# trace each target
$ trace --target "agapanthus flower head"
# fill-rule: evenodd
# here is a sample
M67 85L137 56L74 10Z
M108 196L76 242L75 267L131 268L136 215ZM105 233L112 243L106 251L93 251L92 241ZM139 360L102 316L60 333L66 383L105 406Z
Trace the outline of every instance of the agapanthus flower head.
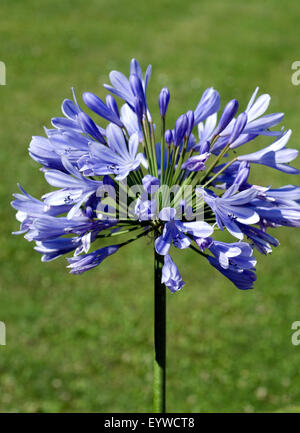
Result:
M266 231L283 226L300 227L300 187L290 184L277 188L250 183L252 167L257 164L292 175L299 173L298 169L289 165L298 156L298 150L285 147L292 135L290 130L274 129L283 118L283 113L264 114L270 105L270 96L266 94L258 95L258 88L254 91L247 106L240 113L237 99L230 100L219 114L221 102L219 93L211 87L204 91L196 108L178 115L174 125L168 124L166 114L170 107L170 90L164 86L158 96L159 116L152 116L147 100L147 89L152 69L149 65L144 75L139 63L134 59L130 62L129 77L118 71L112 71L109 76L112 85L104 85L109 92L104 100L90 92L84 92L79 105L73 90L73 100L65 99L62 104L63 117L52 118L52 128L45 130L46 136L34 136L29 146L29 155L42 166L42 171L48 184L57 189L45 193L40 200L33 197L20 187L21 193L15 194L12 205L16 210L21 229L14 234L23 234L27 240L35 242L35 250L41 254L43 261L49 261L66 254L74 254L68 260L70 273L79 274L98 266L105 259L130 243L145 236L154 241L154 248L162 260L162 282L174 293L181 289L185 284L171 256L174 248L193 250L240 289L251 289L256 279L254 249L263 254L269 254L280 242ZM242 146L262 135L272 141L268 146L254 152L244 151ZM219 238L225 230L232 236L232 242L224 242ZM109 247L100 244L105 240L111 240ZM115 97L122 99L120 107Z

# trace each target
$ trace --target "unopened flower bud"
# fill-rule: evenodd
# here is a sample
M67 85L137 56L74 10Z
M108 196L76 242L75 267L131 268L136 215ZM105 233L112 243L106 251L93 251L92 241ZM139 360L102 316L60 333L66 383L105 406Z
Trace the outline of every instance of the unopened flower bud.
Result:
M239 104L237 100L233 99L226 105L224 109L216 129L214 133L215 136L220 134L228 125L234 117L238 109Z
M170 98L170 94L168 88L164 87L161 91L159 97L159 107L160 113L162 117L165 117L169 102Z

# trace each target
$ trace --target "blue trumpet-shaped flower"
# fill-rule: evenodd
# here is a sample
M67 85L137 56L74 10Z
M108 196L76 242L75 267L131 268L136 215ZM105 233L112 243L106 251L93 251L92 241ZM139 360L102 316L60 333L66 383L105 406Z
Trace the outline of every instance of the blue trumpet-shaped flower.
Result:
M238 289L243 290L248 290L253 288L253 285L256 280L256 276L254 270L256 269L236 269L235 265L231 265L227 268L223 268L219 263L219 262L216 258L211 256L207 256L209 263L216 269L233 283Z
M266 232L266 231L254 226L245 225L245 224L238 223L238 225L241 230L247 237L250 241L251 245L253 245L260 253L264 254L268 254L272 252L272 246L276 247L279 245L279 241L275 238Z
M81 159L81 169L85 175L107 175L111 174L115 175L116 180L121 180L128 176L130 172L135 170L142 164L146 165L146 161L144 156L142 153L138 153L139 139L138 134L134 133L129 139L127 148L124 136L121 129L115 125L111 124L107 127L106 132L108 146L104 146L98 143L92 142L89 148L89 155Z
M17 211L16 219L21 222L21 226L19 231L13 233L18 234L24 234L31 228L32 222L34 218L41 217L47 215L52 216L56 216L61 215L69 211L71 206L65 204L61 206L54 206L52 207L37 199L28 194L19 184L20 189L23 194L18 193L14 194L14 200L10 203Z
M167 255L172 243L176 248L183 249L188 247L191 243L191 239L188 235L202 238L209 237L213 233L213 229L207 222L203 221L183 222L176 219L176 210L172 208L163 208L159 215L159 219L165 223L162 235L155 240L155 247L158 254Z
M80 237L76 237L68 238L58 237L60 238L45 240L47 241L37 241L34 249L42 255L42 261L45 262L53 260L63 255L73 251L77 249L77 248L81 246L81 241Z
M214 89L213 88L210 88L206 89L201 98L199 103L194 111L194 121L195 125L196 125L206 119L210 116L218 111L220 107L220 96L218 92Z
M117 252L120 247L119 245L110 246L106 247L96 250L91 253L78 256L74 257L68 259L69 264L68 268L70 268L70 273L75 274L79 274L91 269L99 265L104 259L113 254Z
M270 95L266 94L261 95L256 99L260 87L257 87L252 95L245 111L246 111L248 119L246 129L245 127L245 132L250 133L259 132L259 134L268 135L274 134L273 132L268 129L280 123L284 116L284 113L274 113L262 116L268 108L271 99ZM278 135L277 131L274 135Z
M209 206L215 214L218 227L223 231L224 227L235 237L239 239L243 239L243 233L236 222L238 222L249 225L258 223L260 218L255 208L250 205L251 201L258 196L259 192L254 186L244 191L236 193L235 185L232 185L223 195L222 197L216 196L213 192L209 192L204 189L197 189L197 193L202 194L204 200Z
M83 95L83 100L88 107L97 114L101 117L121 127L123 126L123 124L116 112L114 111L103 102L99 97L94 94L89 92L85 92Z
M85 202L89 199L91 195L96 194L97 189L103 185L103 181L97 181L89 179L83 176L66 158L62 158L62 162L68 173L65 173L58 170L45 170L45 177L48 183L53 186L63 188L46 194L43 197L45 204L52 206L60 206L66 204L72 206L68 213L68 218L71 219Z
M236 269L244 270L249 269L253 269L256 264L256 260L253 256L253 250L249 244L244 242L225 243L218 241L213 241L211 245L208 247L210 251L215 257L218 261L220 266L224 269L228 269L232 266L236 266Z
M289 149L285 147L291 135L291 130L288 130L279 138L273 143L269 146L264 149L258 151L247 155L242 155L238 156L238 161L246 161L250 163L262 164L290 174L298 174L299 170L295 168L287 165L292 161L298 156L298 150L294 149Z
M201 171L205 170L205 163L208 158L209 158L210 154L209 152L205 152L205 153L199 155L195 155L191 157L182 164L181 167L182 169L186 169L190 171Z
M105 88L128 103L131 108L135 111L135 99L136 97L140 98L145 109L147 109L146 94L148 84L151 74L152 68L150 64L146 71L144 79L143 77L141 68L138 62L134 59L132 59L130 67L130 73L129 80L123 73L116 71L112 71L109 76L112 86L108 85L105 85Z

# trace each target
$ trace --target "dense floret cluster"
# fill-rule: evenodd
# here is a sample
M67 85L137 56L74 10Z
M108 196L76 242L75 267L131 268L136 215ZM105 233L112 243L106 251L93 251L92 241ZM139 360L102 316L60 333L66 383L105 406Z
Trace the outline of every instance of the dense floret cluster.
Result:
M117 71L112 71L109 76L112 85L104 85L108 91L105 102L93 93L85 92L82 96L83 102L79 104L73 91L73 100L65 99L62 104L63 117L52 118L52 129L45 129L46 137L34 136L29 147L29 155L42 166L41 170L48 184L57 189L47 193L39 200L31 196L20 187L21 193L15 194L12 205L16 210L21 226L17 234L24 234L27 241L35 241L35 249L42 254L42 261L49 261L68 253L74 253L68 260L70 272L75 274L84 272L99 265L103 260L134 240L152 233L157 254L163 256L162 281L173 293L182 288L184 283L176 265L170 256L171 246L181 249L192 248L240 289L251 289L256 278L254 249L265 255L280 243L266 229L282 226L298 227L300 223L300 187L287 185L277 189L250 183L249 174L253 165L267 166L289 174L299 174L298 170L288 164L297 157L298 151L286 147L291 135L291 130L274 129L283 119L283 113L265 114L270 102L270 95L264 94L259 96L257 87L246 108L238 115L239 103L234 99L228 102L220 113L220 95L213 87L205 90L196 108L180 115L172 127L167 128L166 118L170 97L169 90L164 87L159 94L158 105L160 114L158 123L154 124L147 102L147 89L151 73L149 65L144 76L139 64L134 58L130 65L129 78ZM252 153L244 153L242 146L260 136L266 136L273 142L267 147ZM221 242L219 234L226 229L233 237L233 243ZM111 246L101 245L105 238L111 238ZM123 102L120 109L115 97ZM113 242L115 237L123 241Z

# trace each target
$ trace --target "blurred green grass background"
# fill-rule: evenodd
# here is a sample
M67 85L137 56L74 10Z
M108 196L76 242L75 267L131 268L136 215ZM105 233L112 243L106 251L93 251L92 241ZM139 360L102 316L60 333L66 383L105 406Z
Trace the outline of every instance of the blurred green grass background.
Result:
M75 86L78 96L87 89L104 98L104 83L111 68L127 72L129 60L135 56L144 67L150 62L153 66L149 99L152 109L156 108L158 92L163 85L170 87L172 102L168 115L171 121L187 109L195 107L204 89L211 85L221 92L223 104L235 96L243 109L256 85L272 95L271 112L285 111L284 125L294 130L290 145L299 148L300 87L291 85L291 63L299 59L299 32L300 4L297 0L285 2L274 0L244 2L240 1L153 0L149 2L106 0L43 0L2 0L0 22L1 47L0 58L7 66L7 86L0 86L1 231L0 318L7 326L7 346L0 346L0 411L36 412L71 411L146 412L152 410L152 277L153 255L150 241L139 241L106 261L97 269L80 276L71 276L66 272L64 259L44 265L29 243L10 234L19 227L9 203L18 181L32 194L38 196L48 190L37 164L30 160L26 151L32 135L43 135L43 125L50 126L49 118L59 115L61 101L71 95L70 88ZM299 258L300 239L297 230L286 228L275 233L282 244L270 257L258 257L256 290L240 292L191 250L173 254L187 284L181 292L168 296L168 336L167 407L169 412L252 412L289 410L300 404L300 347L291 345L291 323L300 319L299 290L300 281ZM261 167L256 173L256 183L276 186L298 182L295 178Z

